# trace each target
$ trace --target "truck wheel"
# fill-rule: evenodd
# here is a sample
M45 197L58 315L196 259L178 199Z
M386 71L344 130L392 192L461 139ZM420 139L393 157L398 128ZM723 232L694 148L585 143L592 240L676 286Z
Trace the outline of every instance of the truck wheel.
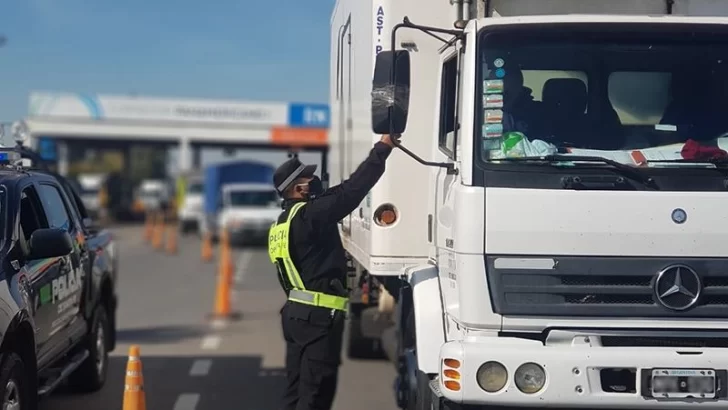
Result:
M432 410L433 406L433 400L434 398L430 388L430 379L428 375L418 370L417 373L417 392L416 405L415 410Z
M0 403L0 408L4 409L23 410L27 410L36 409L36 402L37 398L34 392L30 392L29 376L26 372L25 365L19 356L13 352L5 353L5 357L0 368L0 396L3 400Z
M108 365L108 352L110 328L107 313L104 307L99 304L94 313L92 323L92 329L82 347L88 350L89 356L74 373L70 376L69 381L75 391L82 392L94 392L100 390L103 386L106 380Z

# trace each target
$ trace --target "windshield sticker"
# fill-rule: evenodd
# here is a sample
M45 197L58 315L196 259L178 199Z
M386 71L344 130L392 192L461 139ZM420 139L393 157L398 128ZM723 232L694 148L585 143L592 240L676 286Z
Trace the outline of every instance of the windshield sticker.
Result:
M485 108L502 108L503 106L503 95L501 94L491 94L489 95L485 95L484 98L484 104Z
M497 68L501 68L504 66L505 62L502 58L496 58L493 63L493 65Z
M502 94L504 89L504 80L484 80L484 94Z
M490 110L485 110L485 123L487 124L502 123L503 119L503 111L499 109L488 109Z
M495 74L497 78L504 78L506 73L505 69L501 68L497 68L499 69L495 70Z
M503 133L503 124L485 124L483 127L483 135L485 139L494 138L498 138L502 137Z

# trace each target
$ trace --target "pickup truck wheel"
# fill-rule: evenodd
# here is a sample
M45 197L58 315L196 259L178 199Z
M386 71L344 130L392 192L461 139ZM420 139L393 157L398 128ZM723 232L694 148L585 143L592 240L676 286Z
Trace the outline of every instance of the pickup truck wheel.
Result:
M100 390L105 383L107 374L108 362L108 351L109 341L107 338L110 333L110 328L107 313L103 306L98 306L95 311L92 323L92 329L82 347L89 351L89 356L71 376L69 380L74 390L81 392L94 392Z
M29 390L28 376L24 364L21 359L17 354L11 352L6 354L0 369L0 396L2 400L0 407L3 410L26 410L35 409L35 394Z

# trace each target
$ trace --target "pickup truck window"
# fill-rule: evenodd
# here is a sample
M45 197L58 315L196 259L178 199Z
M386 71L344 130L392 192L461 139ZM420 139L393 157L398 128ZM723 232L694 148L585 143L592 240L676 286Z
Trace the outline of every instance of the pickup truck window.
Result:
M49 227L63 229L69 231L71 230L71 220L66 206L57 187L51 185L43 184L40 187L40 196L48 218Z
M34 231L41 228L47 228L48 226L45 215L40 204L36 191L33 187L27 187L21 192L20 209L20 223L24 238L28 240Z

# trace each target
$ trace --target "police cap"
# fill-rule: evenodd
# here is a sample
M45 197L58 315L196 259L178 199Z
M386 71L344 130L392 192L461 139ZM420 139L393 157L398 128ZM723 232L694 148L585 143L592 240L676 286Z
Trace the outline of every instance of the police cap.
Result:
M279 193L283 193L297 178L309 178L313 177L315 172L317 169L317 165L306 165L300 162L300 161L297 157L293 157L285 162L276 169L273 176L273 181L276 189Z

